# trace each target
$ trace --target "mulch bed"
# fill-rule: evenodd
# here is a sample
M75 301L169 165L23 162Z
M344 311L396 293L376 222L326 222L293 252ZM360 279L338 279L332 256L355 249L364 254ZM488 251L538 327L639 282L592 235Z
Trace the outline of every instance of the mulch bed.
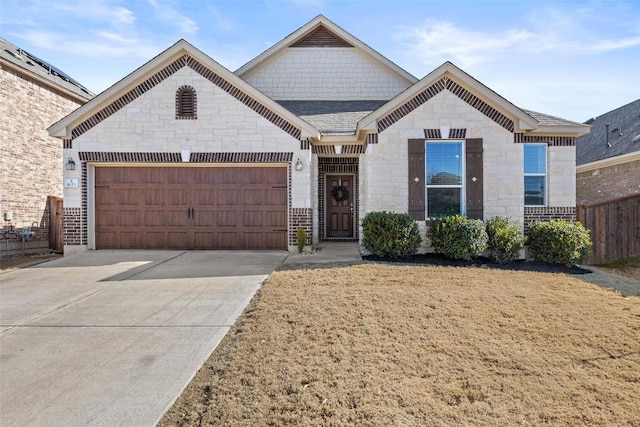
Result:
M561 264L552 264L534 261L522 260L517 260L508 264L500 264L492 262L489 258L483 257L478 257L473 260L460 260L450 259L441 254L427 253L429 254L420 254L402 258L390 258L375 256L376 255L363 256L363 259L369 261L393 263L430 265L438 266L459 267L490 268L494 269L518 271L527 271L551 273L563 273L573 275L580 275L593 273L592 271L578 266L568 267Z

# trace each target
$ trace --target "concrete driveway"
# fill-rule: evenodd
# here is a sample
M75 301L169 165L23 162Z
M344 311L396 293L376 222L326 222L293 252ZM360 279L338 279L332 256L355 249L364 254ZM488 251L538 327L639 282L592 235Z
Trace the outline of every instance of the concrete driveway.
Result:
M286 259L288 252L240 251L97 251L78 254L0 276L0 426L90 426L105 425L150 426L156 423L205 361L272 270Z

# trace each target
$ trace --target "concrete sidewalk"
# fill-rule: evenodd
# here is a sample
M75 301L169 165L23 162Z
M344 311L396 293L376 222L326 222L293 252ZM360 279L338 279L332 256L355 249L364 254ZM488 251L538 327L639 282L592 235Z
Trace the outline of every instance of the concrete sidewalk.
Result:
M240 251L98 251L83 253L5 274L0 277L0 426L105 426L110 425L153 426L179 395L244 309L263 281L287 256L288 252Z
M337 242L321 241L318 245L312 252L299 254L293 253L284 261L284 264L307 264L320 263L343 262L350 262L361 261L362 257L359 250L357 242Z

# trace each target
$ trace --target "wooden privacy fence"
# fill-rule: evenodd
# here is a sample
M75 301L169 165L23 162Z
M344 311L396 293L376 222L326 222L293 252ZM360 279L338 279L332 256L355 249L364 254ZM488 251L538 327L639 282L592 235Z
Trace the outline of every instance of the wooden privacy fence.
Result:
M594 205L577 207L577 220L590 230L593 247L592 252L588 260L588 264L595 264L640 256L640 194Z

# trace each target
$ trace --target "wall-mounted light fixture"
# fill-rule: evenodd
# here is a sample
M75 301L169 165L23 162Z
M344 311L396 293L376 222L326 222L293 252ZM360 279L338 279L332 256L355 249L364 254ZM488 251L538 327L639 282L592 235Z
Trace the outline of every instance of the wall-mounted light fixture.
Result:
M70 157L69 157L65 166L66 170L70 170L71 171L76 169L76 165L74 160Z
M298 171L302 171L303 167L303 164L299 157L295 164L295 170Z

